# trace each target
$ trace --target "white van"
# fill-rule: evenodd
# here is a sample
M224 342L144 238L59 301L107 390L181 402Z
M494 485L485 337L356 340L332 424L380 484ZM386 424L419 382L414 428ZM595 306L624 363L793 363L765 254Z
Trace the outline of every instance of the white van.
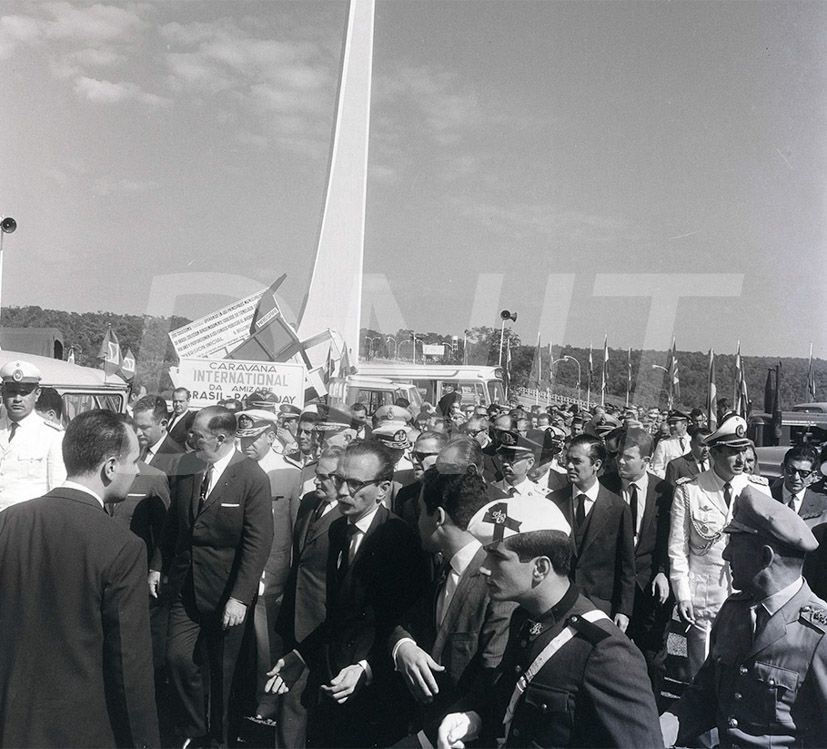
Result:
M446 392L446 385L451 385L462 395L462 404L475 404L488 405L495 402L504 403L503 372L501 367L468 365L419 365L387 362L379 363L368 362L357 365L358 374L371 377L382 377L401 383L409 383L415 385L424 400L435 405Z

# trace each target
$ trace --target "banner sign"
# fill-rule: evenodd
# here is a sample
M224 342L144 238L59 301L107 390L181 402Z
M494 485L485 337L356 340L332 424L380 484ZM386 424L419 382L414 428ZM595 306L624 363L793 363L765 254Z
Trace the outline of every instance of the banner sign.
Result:
M251 321L263 292L260 291L168 333L179 358L223 358L249 337Z
M195 408L201 408L231 398L242 400L255 391L266 390L276 395L276 402L304 406L305 368L302 364L236 360L224 360L200 358L181 359L178 367L171 367L169 373L175 387L186 387L191 393L191 405Z

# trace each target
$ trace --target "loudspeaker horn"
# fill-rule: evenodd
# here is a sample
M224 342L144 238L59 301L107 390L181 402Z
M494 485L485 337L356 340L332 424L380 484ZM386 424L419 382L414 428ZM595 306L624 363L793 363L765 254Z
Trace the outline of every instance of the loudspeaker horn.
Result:
M517 313L512 313L507 310L502 310L500 314L502 320L511 320L516 322L517 318Z
M17 227L17 223L15 219L11 217L4 217L0 223L0 227L3 233L13 233Z

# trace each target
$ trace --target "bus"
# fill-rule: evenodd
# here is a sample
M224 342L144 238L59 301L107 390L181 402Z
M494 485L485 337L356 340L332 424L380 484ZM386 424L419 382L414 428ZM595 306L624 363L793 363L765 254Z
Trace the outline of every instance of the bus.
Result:
M105 375L104 370L81 366L65 361L32 354L4 350L0 350L0 367L11 361L23 360L37 367L42 374L41 386L55 388L61 396L63 403L63 422L65 427L78 413L97 408L107 409L120 413L125 413L129 386L119 375Z
M423 400L435 405L446 393L448 384L462 395L462 404L485 405L505 402L503 382L503 372L502 367L469 365L421 365L387 362L380 363L368 362L357 365L358 374L368 377L380 377L403 383L414 384L421 393Z

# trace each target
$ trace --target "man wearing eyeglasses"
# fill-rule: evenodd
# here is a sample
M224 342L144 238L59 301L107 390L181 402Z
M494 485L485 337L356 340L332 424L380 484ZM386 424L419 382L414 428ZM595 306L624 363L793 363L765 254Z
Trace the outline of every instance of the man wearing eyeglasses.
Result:
M774 483L771 488L772 496L795 511L812 529L827 509L827 495L814 492L809 488L814 478L818 478L818 473L815 469L818 464L818 454L814 446L801 444L795 446L786 452L782 465L783 471L782 478Z
M500 431L498 439L499 443L498 452L502 465L503 479L493 484L508 496L530 497L545 498L549 492L527 477L528 473L535 463L535 450L537 446L520 433L509 431Z
M312 695L316 702L308 705L308 741L311 746L365 747L391 745L405 734L408 719L404 686L394 674L392 661L384 646L396 622L420 595L426 583L426 568L416 531L382 505L393 479L393 456L379 442L358 442L349 444L333 477L338 487L337 502L343 517L330 524L327 576L327 610L325 620L274 665L267 688L279 695L290 690L307 667L309 672L306 696Z

